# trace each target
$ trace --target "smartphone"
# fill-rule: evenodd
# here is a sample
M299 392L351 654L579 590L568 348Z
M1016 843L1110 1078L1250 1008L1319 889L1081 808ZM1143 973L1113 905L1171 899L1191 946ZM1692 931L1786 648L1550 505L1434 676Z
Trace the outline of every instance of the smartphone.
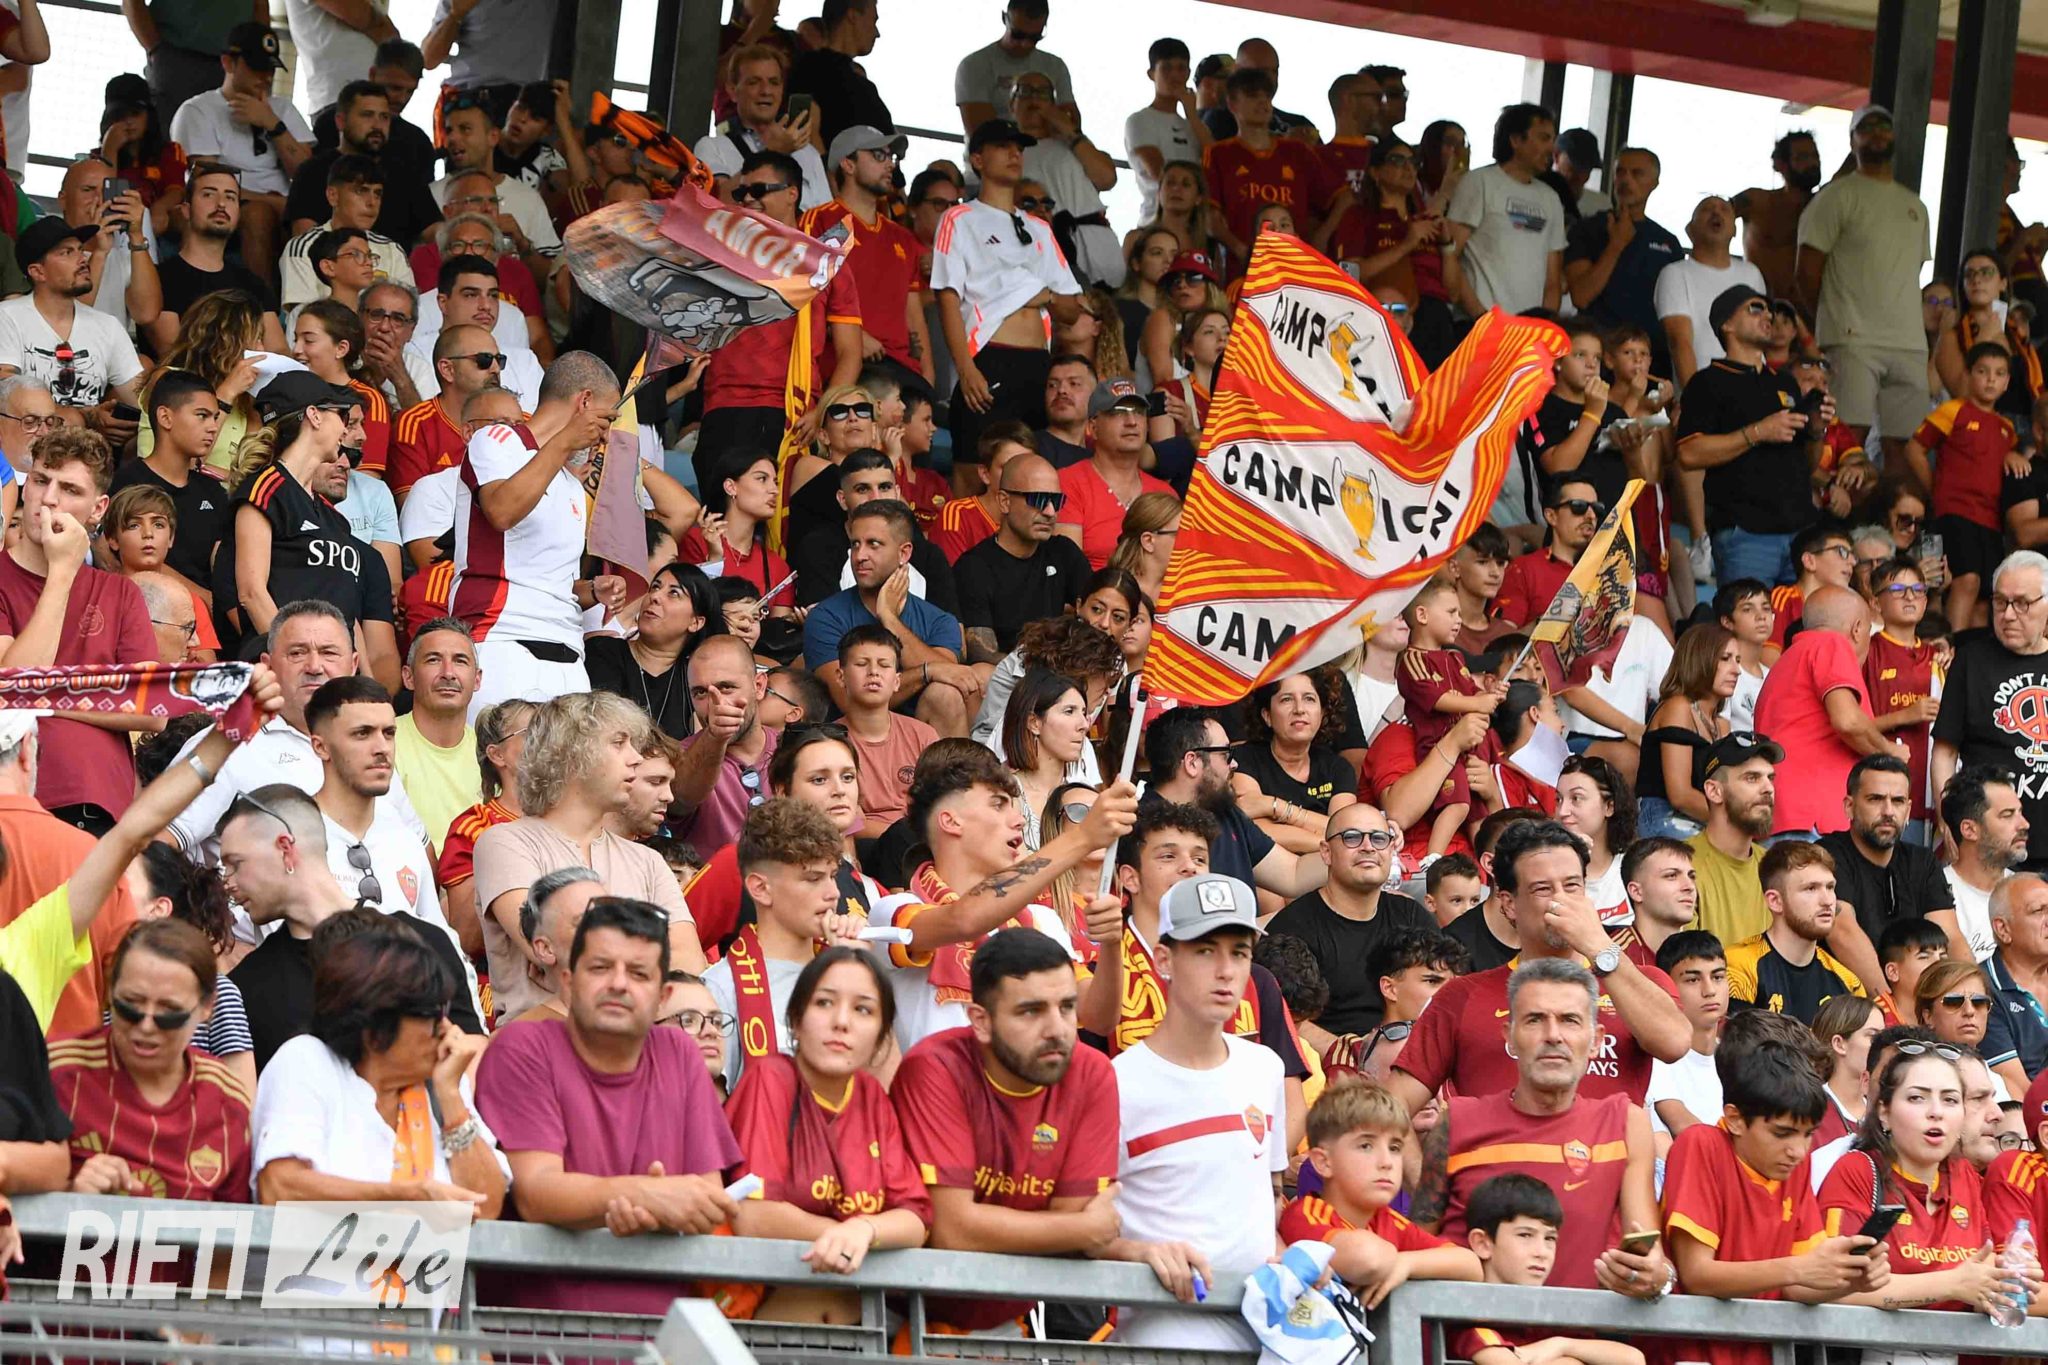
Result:
M1656 1229L1629 1232L1620 1239L1619 1248L1634 1255L1645 1255L1654 1247L1660 1235Z
M788 96L785 121L793 123L804 118L812 111L814 104L813 96L802 93L794 93Z
M115 418L123 421L138 422L142 411L136 406L123 402L117 401L112 404L111 411Z
M129 193L132 187L129 181L121 177L108 177L103 180L102 189L103 201L109 202Z
M1905 1205L1879 1205L1859 1229L1856 1236L1868 1237L1880 1242L1885 1239L1906 1210Z
M1807 418L1810 423L1818 421L1822 406L1827 396L1823 389L1816 388L1801 397L1794 410Z
M1164 417L1167 411L1166 400L1166 393L1162 390L1156 390L1147 396L1146 405L1148 418Z

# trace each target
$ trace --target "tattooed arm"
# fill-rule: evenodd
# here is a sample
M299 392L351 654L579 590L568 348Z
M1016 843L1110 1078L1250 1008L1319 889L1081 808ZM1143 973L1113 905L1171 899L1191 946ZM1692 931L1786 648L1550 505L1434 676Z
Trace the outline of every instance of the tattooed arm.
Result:
M1437 1123L1424 1137L1422 1167L1408 1215L1411 1221L1433 1232L1440 1226L1447 1207L1448 1161L1450 1149L1450 1127L1449 1108L1440 1106Z
M1020 914L1049 883L1129 831L1134 822L1137 803L1136 790L1129 782L1120 781L1103 791L1086 819L1008 867L985 878L948 903L924 906L906 921L901 911L896 922L910 928L913 936L909 949L913 955L929 953L942 945L976 940ZM947 817L942 810L933 816L935 825Z
M1005 651L1000 650L994 629L987 627L968 627L965 632L965 663L999 663L1005 656Z

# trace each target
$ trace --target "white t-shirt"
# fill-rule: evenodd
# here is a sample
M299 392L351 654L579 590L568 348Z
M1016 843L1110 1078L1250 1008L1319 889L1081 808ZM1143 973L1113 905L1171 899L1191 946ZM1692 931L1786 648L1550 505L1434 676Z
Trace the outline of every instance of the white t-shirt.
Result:
M1731 730L1753 730L1756 703L1769 670L1765 667L1763 675L1752 675L1745 669L1739 670L1735 690L1723 705L1722 714L1729 721Z
M1226 1035L1227 1061L1214 1069L1194 1070L1168 1062L1143 1041L1114 1059L1120 1108L1119 1205L1124 1237L1142 1241L1182 1241L1206 1255L1217 1283L1234 1286L1270 1259L1276 1249L1273 1174L1287 1168L1285 1074L1279 1055L1255 1041ZM1242 1318L1160 1308L1122 1315L1114 1339L1120 1344L1187 1349L1256 1350L1256 1342Z
M1623 857L1618 853L1610 861L1606 870L1596 877L1589 877L1586 887L1586 894L1599 914L1603 925L1610 927L1634 923L1634 913L1632 905L1628 898L1622 872Z
M1063 105L1075 102L1068 68L1062 59L1036 46L1019 56L1005 52L996 42L966 54L956 66L954 104L987 103L995 108L997 117L1010 118L1011 91L1017 78L1028 73L1045 75L1053 85L1055 102Z
M218 161L237 170L243 193L288 194L290 183L266 132L235 121L225 95L217 88L192 96L179 107L171 122L170 137L184 148L190 162ZM310 148L316 140L300 111L283 97L274 94L267 100L273 112L296 140ZM260 153L255 149L260 136L264 148Z
M1059 140L1041 140L1023 153L1023 175L1044 185L1060 211L1084 218L1103 213L1103 200L1072 149ZM1112 289L1120 287L1128 270L1117 231L1106 223L1076 224L1073 235L1081 274Z
M515 177L501 176L496 186L500 211L511 216L534 250L543 256L554 257L560 253L561 241L545 204L537 190ZM431 191L438 206L444 204L450 178L467 172L454 172L432 183Z
M1809 1158L1811 1188L1816 1196L1835 1164L1849 1152L1857 1134L1851 1132L1813 1149Z
M277 1049L259 1081L252 1114L252 1200L262 1169L279 1159L302 1159L320 1174L383 1184L390 1182L397 1135L378 1113L375 1091L352 1067L317 1038L307 1033L290 1039ZM478 1139L490 1149L509 1182L511 1169L481 1114L474 1108L472 1082L466 1074L459 1084L479 1129ZM452 1178L440 1141L440 1124L429 1116L435 1130L433 1178L447 1182Z
M971 352L978 354L1002 323L1045 288L1059 295L1079 295L1082 291L1049 228L1034 216L1006 212L976 200L958 204L943 216L936 234L932 271L932 289L957 292ZM1028 235L1029 243L1018 241L1019 227ZM1050 338L1050 318L1044 324Z
M424 476L412 485L399 514L399 533L402 545L421 539L434 539L453 529L460 467L452 467Z
M1951 866L1943 869L1943 874L1952 892L1959 929L1970 946L1972 960L1981 962L1996 951L1997 943L1992 932L1989 908L1989 892L1976 889L1960 878Z
M1361 724L1368 742L1375 737L1388 721L1390 714L1405 714L1405 707L1398 706L1399 700L1398 684L1391 681L1385 682L1358 672L1351 679Z
M1669 1134L1670 1130L1655 1110L1659 1100L1678 1100L1696 1120L1709 1125L1719 1123L1723 1110L1722 1090L1713 1055L1693 1050L1675 1063L1655 1059L1645 1098L1654 1131Z
M906 1052L925 1037L946 1029L965 1026L969 1021L965 1000L939 1002L936 989L930 983L928 967L891 967L891 976L897 1005L896 1032L899 1045ZM1020 917L1067 949L1076 962L1081 961L1064 924L1055 909L1031 903ZM896 926L896 914L903 909L925 903L914 893L904 892L885 897L875 904L869 923L876 926Z
M1645 721L1656 705L1656 695L1673 659L1673 648L1657 627L1638 615L1631 620L1622 645L1611 666L1611 677L1596 669L1585 689L1638 724ZM1575 711L1561 697L1558 706L1568 732L1615 738L1619 733Z
M786 1024L787 1007L795 984L807 963L770 958L765 961L769 995L779 1052L793 1056L795 1041ZM737 992L733 982L730 960L727 956L704 972L704 983L713 995L719 1010L738 1019ZM738 1083L745 1060L744 1051L736 1034L726 1043L724 1073L728 1095Z
M1497 306L1511 314L1542 305L1550 253L1562 253L1566 243L1563 207L1553 189L1542 181L1520 182L1498 165L1475 169L1460 182L1448 209L1449 220L1474 229L1463 252L1463 267L1482 309Z
M1926 341L1919 298L1920 267L1931 258L1930 218L1919 197L1901 184L1851 172L1824 186L1800 214L1797 243L1827 253L1816 324L1816 340L1827 349L1841 345L1906 350L1925 356Z
M492 330L494 341L502 348L530 349L531 341L527 316L510 296L500 292L498 314ZM418 299L418 317L411 346L422 351L432 371L432 345L445 325L437 290L430 289L421 293ZM434 387L438 393L438 376Z
M398 516L393 494L383 480L352 469L349 473L346 495L337 507L349 521L352 534L367 544L398 543Z
M477 633L479 639L528 640L558 643L582 656L583 610L573 594L587 537L585 488L565 469L557 471L535 507L509 530L499 531L470 514L479 487L516 475L536 453L512 427L494 423L471 437L456 500L455 592L460 593L466 576L497 580L502 586L500 609Z
M356 836L323 813L327 836L327 862L339 886L351 897L364 899L381 911L405 910L426 923L445 925L426 845L388 810L375 810L370 828L360 842L370 855L371 867L368 875L374 877L379 895L373 900L364 895L364 872L348 863L348 854L358 843Z
M718 178L739 175L746 156L764 147L758 135L735 120L721 126L698 140L693 150L698 159ZM806 144L791 154L802 172L799 208L804 211L832 201L831 183L818 149Z
M1696 364L1702 368L1726 354L1721 337L1711 326L1710 312L1713 301L1727 289L1743 283L1768 296L1768 286L1759 268L1744 260L1733 257L1728 267L1709 267L1689 256L1668 265L1657 276L1654 291L1654 305L1659 319L1682 316L1690 320L1692 350Z
M342 22L314 0L285 0L287 26L296 52L294 75L295 104L309 117L336 102L343 85L362 77L374 63L377 45L368 35ZM388 13L388 0L371 0L372 7L379 13Z
M74 315L68 340L72 355L68 380L55 352L66 339L60 338L39 312L30 293L0 302L0 365L9 366L47 385L58 405L84 408L98 405L117 387L139 378L142 368L134 345L123 326L105 312L73 301Z
M1189 121L1177 111L1162 111L1149 105L1129 115L1124 126L1125 154L1142 195L1138 222L1151 222L1157 211L1158 181L1151 177L1136 154L1136 149L1149 146L1159 151L1163 165L1179 161L1201 162L1200 148Z
M313 245L328 229L323 225L293 237L286 244L279 260L281 306L289 309L326 295L326 291L318 276L310 255ZM367 234L367 244L373 256L376 278L412 286L416 281L404 247L392 239L372 232ZM430 335L439 330L438 320L430 331L426 327L424 309L434 296L430 293L421 300L421 332ZM527 339L522 331L519 340L523 345Z

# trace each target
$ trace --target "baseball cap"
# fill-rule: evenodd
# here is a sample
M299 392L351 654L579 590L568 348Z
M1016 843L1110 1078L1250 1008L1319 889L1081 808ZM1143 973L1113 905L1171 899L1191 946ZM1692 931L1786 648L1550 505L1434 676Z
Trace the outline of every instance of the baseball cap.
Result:
M1768 297L1745 283L1729 287L1716 297L1710 307L1709 321L1711 330L1718 335L1729 321L1751 300L1762 300L1768 303Z
M67 240L86 241L97 233L97 224L75 228L66 223L60 215L52 214L39 218L20 232L15 241L15 254L19 265L24 269L39 262L51 251Z
M2048 1119L2048 1069L2044 1069L2033 1079L2024 1095L2023 1104L2024 1121L2028 1137L2033 1139L2044 1119Z
M1573 128L1557 137L1556 149L1569 156L1576 167L1589 168L1596 166L1601 161L1596 135L1586 128Z
M1002 144L1014 145L1022 149L1036 145L1037 139L1023 132L1017 124L1010 120L997 118L985 121L977 126L970 137L967 149L970 155L980 151L989 145Z
M1222 929L1244 929L1259 935L1257 899L1251 887L1233 877L1211 873L1184 880L1170 888L1160 902L1159 937L1163 940L1192 941Z
M1119 377L1102 380L1092 392L1087 407L1087 416L1092 419L1114 408L1133 408L1142 412L1146 406L1146 400L1131 380Z
M907 137L885 133L869 125L854 125L841 130L832 140L829 146L825 165L836 168L843 159L860 151L890 150L900 158L907 150Z
M1738 767L1760 756L1775 765L1784 762L1785 756L1783 749L1767 737L1746 731L1733 731L1707 748L1695 763L1695 783L1703 783L1724 768Z
M229 32L224 49L225 54L239 57L256 70L274 71L282 66L279 40L274 30L266 24L250 21L234 25Z
M138 112L147 112L153 108L153 99L144 78L134 73L120 73L109 79L105 88L105 105L101 120L102 134L119 118Z
M314 407L343 408L363 401L353 389L329 384L308 370L292 370L278 375L267 383L257 396L257 405L266 423Z
M1880 114L1886 121L1895 121L1892 112L1885 105L1874 103L1866 103L1858 108L1852 116L1851 125L1852 131L1861 126L1867 117Z
M1214 265L1207 253L1196 251L1188 251L1175 256L1166 273L1166 277L1190 273L1199 275L1213 283L1220 283L1220 278Z

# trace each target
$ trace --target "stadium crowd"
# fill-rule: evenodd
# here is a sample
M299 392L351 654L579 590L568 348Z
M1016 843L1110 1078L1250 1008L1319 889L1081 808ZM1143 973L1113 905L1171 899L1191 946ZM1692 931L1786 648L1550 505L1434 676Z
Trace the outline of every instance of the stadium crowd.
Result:
M2048 1209L2048 857L2028 837L2048 824L2048 467L2034 457L2048 393L2032 332L2048 230L2017 221L1923 289L1928 210L1891 176L1892 115L1866 105L1832 180L1810 133L1768 149L1774 183L1694 205L1680 237L1650 216L1659 163L1519 103L1468 129L1408 126L1405 73L1369 65L1330 86L1326 119L1278 109L1279 54L1259 38L1202 59L1162 37L1123 130L1083 129L1045 0L1017 0L955 75L965 156L916 170L862 59L879 41L878 0L825 0L821 19L781 28L776 0L739 0L724 34L717 127L694 148L722 199L844 244L847 264L809 307L659 376L637 402L647 560L629 576L585 554L598 462L643 345L561 265L563 229L599 207L673 192L641 121L581 120L545 64L554 0L443 0L415 45L372 3L290 3L291 97L265 7L128 3L147 69L109 81L99 143L70 166L53 209L0 195L0 668L249 660L263 724L239 747L198 717L0 715L0 1195L52 1190L234 1201L458 1199L477 1214L634 1236L731 1234L801 1241L816 1285L780 1289L557 1275L493 1287L522 1306L656 1313L680 1288L749 1318L847 1322L858 1305L833 1283L875 1250L908 1246L1139 1261L1188 1304L1302 1239L1332 1243L1336 1272L1372 1302L1411 1277L1983 1311L2048 1301L2039 1266L2015 1284L1995 1250ZM1135 699L1239 279L1260 232L1295 234L1365 283L1435 366L1488 308L1558 319L1570 341L1486 524L1406 609L1339 659L1212 712ZM1554 696L1523 646L1629 480L1639 480L1637 611L1610 666ZM1455 1350L1482 1365L1641 1365L1637 1349L1476 1319ZM930 1305L940 1331L1095 1333L1103 1315L968 1300ZM1243 1346L1236 1319L1156 1309L1117 1315L1119 1341ZM36 0L0 15L0 56L29 67L51 53ZM400 116L421 80L447 65L431 128ZM1100 196L1130 174L1144 221L1111 224ZM1765 1348L1704 1344L1712 1361L1749 1365ZM1133 727L1144 787L1117 775Z

